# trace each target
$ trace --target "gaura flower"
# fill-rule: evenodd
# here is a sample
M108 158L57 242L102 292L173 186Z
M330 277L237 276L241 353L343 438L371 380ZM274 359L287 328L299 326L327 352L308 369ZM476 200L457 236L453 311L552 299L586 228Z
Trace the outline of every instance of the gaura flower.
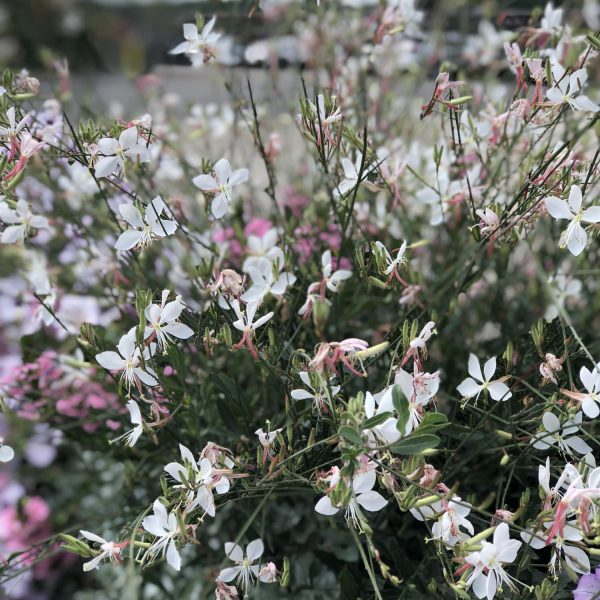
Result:
M232 542L225 542L225 552L228 558L234 562L236 566L224 568L218 575L217 581L227 583L236 579L238 583L244 590L247 595L250 584L256 579L260 577L260 580L267 583L273 581L270 571L261 575L260 563L257 563L264 552L264 545L261 539L256 539L249 543L245 553L239 545Z
M0 221L4 222L7 226L1 234L0 239L0 243L10 244L14 243L23 244L27 236L30 229L44 229L49 227L48 221L45 217L32 214L29 204L23 199L19 199L14 210L10 209L8 205L4 200L0 201Z
M142 141L138 141L138 131L135 125L124 130L120 135L118 139L107 137L99 139L97 143L100 153L104 155L96 161L95 170L95 176L98 178L103 178L115 173L117 169L124 174L126 157L134 158L138 158L140 162L150 162L150 151L146 143Z
M122 336L117 346L118 352L111 351L107 351L97 354L95 358L101 366L110 371L122 371L121 379L125 380L128 389L135 384L141 392L141 382L151 387L158 385L155 372L149 367L144 367L142 363L142 358L149 361L154 352L155 348L155 344L151 344L142 351L136 344L135 337L135 328L132 328L126 335Z
M100 552L91 560L83 564L83 571L86 572L98 568L100 563L106 558L112 562L121 562L121 551L129 544L129 540L118 543L108 541L97 535L88 531L80 530L80 534L85 538L100 545Z
M143 219L141 212L133 204L123 204L119 205L119 211L124 220L130 225L131 229L128 229L121 234L115 244L115 249L121 251L125 251L137 248L143 248L149 246L153 240L163 238L173 234L177 228L177 223L172 220L162 218L162 214L166 210L166 206L161 197L157 196L146 206Z
M500 380L490 381L496 370L496 358L492 357L484 364L483 375L482 373L479 361L474 354L470 354L468 365L468 371L471 376L465 379L456 389L464 398L469 399L473 397L477 400L482 391L488 391L492 399L498 401L505 401L511 398L512 394L509 390L508 386Z
M562 424L554 413L550 412L545 412L542 418L543 427L545 431L538 433L531 439L531 443L534 448L547 451L551 449L552 446L557 445L560 450L565 453L570 454L574 452L581 454L586 454L593 449L582 439L576 435L580 430L580 425L582 421L582 413L578 412L572 420L568 419Z
M600 222L600 206L593 206L586 209L582 209L582 196L581 189L576 185L572 185L569 194L568 201L552 196L545 199L545 204L551 216L558 220L564 219L570 221L566 229L562 234L559 243L560 248L567 247L573 255L578 256L584 249L588 240L587 233L580 223L596 223Z
M514 579L509 576L504 569L504 565L512 563L516 559L518 551L522 544L521 541L509 539L509 526L505 523L500 523L494 533L493 542L483 541L481 550L470 554L465 558L466 562L475 568L467 580L467 584L471 586L473 591L478 598L485 598L492 600L498 591L502 589L502 585L506 584L511 590L515 590Z
M175 540L180 534L179 525L175 511L168 513L166 508L158 498L153 502L153 508L154 514L145 517L142 522L142 525L145 530L156 538L155 540L145 553L144 558L154 559L159 554L166 557L167 563L177 571L179 571L181 566L181 559L176 544Z
M234 187L243 183L248 180L249 173L248 169L244 168L233 171L229 162L226 158L221 158L213 167L214 175L205 174L201 174L195 177L192 181L197 187L203 191L215 194L211 206L211 210L213 215L216 219L220 219L229 211L229 207L233 197L232 192Z
M220 33L213 33L212 30L216 21L216 17L214 17L203 26L201 33L195 23L185 23L183 26L184 41L168 52L173 55L184 54L189 58L194 66L199 66L207 62L214 57L214 47L221 35Z
M181 296L177 296L174 301L166 302L171 290L163 290L161 297L161 304L151 304L144 310L147 323L144 334L144 340L156 338L156 342L159 350L164 350L171 343L172 338L183 339L187 339L193 335L193 330L188 326L178 321L186 305L181 301Z

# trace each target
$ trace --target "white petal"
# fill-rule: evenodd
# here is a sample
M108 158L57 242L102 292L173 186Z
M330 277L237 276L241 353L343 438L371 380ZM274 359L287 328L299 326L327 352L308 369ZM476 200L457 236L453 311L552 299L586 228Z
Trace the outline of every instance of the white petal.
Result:
M588 208L584 210L581 217L584 222L592 223L596 223L600 222L600 206L594 206Z
M132 424L138 425L142 423L142 419L141 412L139 406L135 400L129 400L126 405L127 408L130 414L130 419Z
M224 158L222 158L214 164L213 169L219 182L221 183L225 183L231 175L232 171L231 166L228 160Z
M498 401L505 401L511 398L512 394L509 390L508 386L502 382L498 381L493 381L488 386L488 390L490 395L493 400Z
M315 506L315 511L319 513L328 516L336 515L339 511L339 509L333 506L329 497L324 495L317 503Z
M216 219L222 218L229 210L229 201L224 193L219 193L213 200L211 206L211 211L213 215Z
M359 504L365 509L370 511L375 512L380 510L386 506L387 502L383 496L377 492L373 490L366 492L358 495L356 499Z
M169 334L180 339L187 339L192 336L193 336L194 332L190 327L182 323L171 323L165 327L164 326L164 331Z
M560 426L560 422L557 416L553 413L548 411L543 414L542 421L543 425L547 432L551 433L555 433L559 432L561 428Z
M483 383L484 379L481 370L480 364L478 359L475 355L471 353L469 357L468 364L468 372L474 379Z
M370 470L363 473L358 474L353 477L352 487L355 494L359 494L364 493L372 489L376 482L376 470Z
M574 256L578 256L584 249L587 243L587 234L583 228L579 223L572 223L571 235L569 237L567 243L567 247Z
M242 569L240 566L236 566L234 567L229 567L222 570L219 574L217 580L224 582L229 582L233 580L238 576Z
M96 361L107 370L116 371L125 369L125 362L120 355L113 351L106 351L96 355Z
M476 395L481 391L482 387L480 384L476 383L473 379L469 377L464 380L457 388L457 390L462 396L466 398L470 398Z
M140 211L132 204L121 204L118 208L120 213L123 218L131 227L136 228L143 228L144 225Z
M582 196L581 189L576 185L571 185L570 191L568 199L568 203L573 213L577 214L581 208L582 200Z
M496 370L496 358L492 357L485 363L483 371L484 373L485 381L489 381L493 376Z
M219 185L217 181L211 176L206 174L201 174L192 179L194 185L204 191L213 191L219 189Z
M575 571L579 573L589 573L591 567L589 558L583 549L568 545L562 545L566 563Z
M126 251L132 249L139 244L144 234L140 231L132 229L129 229L121 233L115 244L115 249L121 251Z
M246 553L247 559L251 562L255 561L263 555L264 549L264 545L262 539L256 539L249 543L246 549Z
M556 219L572 219L573 216L567 202L556 197L551 196L545 199L545 204L551 216Z
M592 451L592 448L582 439L578 437L571 437L564 440L564 444L571 449L576 452L583 455L588 453Z
M243 562L244 554L242 548L237 544L230 542L226 542L224 546L225 550L225 554L226 554L228 558L235 562Z
M95 174L96 178L103 178L108 176L114 173L119 163L119 159L115 156L109 156L105 157L101 157L96 163L95 168Z
M167 563L177 571L179 571L181 567L181 559L174 540L171 540L169 544L167 549L166 556Z
M121 133L119 137L119 142L120 146L126 149L130 148L136 144L138 132L136 126L132 126Z
M119 145L117 140L113 138L101 138L97 143L98 148L101 153L105 155L115 155L119 148Z

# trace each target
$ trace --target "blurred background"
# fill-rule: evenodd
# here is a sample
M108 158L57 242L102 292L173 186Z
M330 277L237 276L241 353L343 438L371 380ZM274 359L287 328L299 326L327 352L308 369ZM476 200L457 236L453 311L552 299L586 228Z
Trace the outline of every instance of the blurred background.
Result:
M271 39L279 66L302 65L304 57L297 41L307 17L318 12L316 0L293 2L286 0L244 0L225 2L191 2L187 0L1 0L0 5L0 62L6 66L35 69L45 66L53 58L68 57L71 72L89 70L136 75L149 71L158 64L187 64L186 58L169 56L168 51L181 41L181 23L193 21L195 14L216 15L219 30L229 34L226 63L260 66L266 58L264 49L252 46L261 40ZM426 12L425 29L438 30L440 25L449 25L454 34L445 42L460 47L465 35L475 32L481 18L488 18L498 26L510 30L526 23L533 8L543 6L542 2L528 1L503 2L464 0L428 1L415 3ZM344 0L340 3L350 11L376 5L378 0ZM560 3L567 10L578 3ZM332 0L322 0L322 6Z

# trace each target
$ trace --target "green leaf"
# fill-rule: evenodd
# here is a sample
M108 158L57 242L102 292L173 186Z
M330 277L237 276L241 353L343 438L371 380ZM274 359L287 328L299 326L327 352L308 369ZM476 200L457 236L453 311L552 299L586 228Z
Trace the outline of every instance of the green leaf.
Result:
M390 451L397 454L404 455L411 455L416 454L424 450L437 447L440 444L441 440L438 436L430 434L424 434L420 435L412 435L406 438L402 439L390 446Z
M409 402L402 390L400 385L395 385L392 389L392 398L394 407L398 414L397 429L402 433L404 433L410 416Z
M392 417L392 412L385 412L374 416L366 420L362 425L363 429L371 429L381 424L391 417Z
M362 445L363 443L362 437L359 432L355 429L349 426L342 426L339 430L339 435L345 440L350 443L358 445Z
M450 425L445 414L437 412L432 412L430 413L426 413L423 417L417 431L420 434L433 433Z

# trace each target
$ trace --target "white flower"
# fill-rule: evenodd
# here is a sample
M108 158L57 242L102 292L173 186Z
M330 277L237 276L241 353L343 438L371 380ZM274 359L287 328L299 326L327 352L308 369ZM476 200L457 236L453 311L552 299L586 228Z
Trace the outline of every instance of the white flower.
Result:
M453 496L451 500L440 500L423 507L410 509L411 514L420 521L437 517L437 521L433 524L432 529L433 539L439 539L448 547L452 547L466 540L469 536L459 528L463 527L473 536L474 530L472 523L466 518L471 511L472 505L463 501L457 496Z
M183 36L186 41L182 42L169 52L173 55L185 54L191 61L194 66L198 66L209 61L214 55L214 46L222 34L212 32L217 17L214 17L205 24L201 32L199 32L197 25L192 23L185 23L183 26Z
M490 235L490 236L498 230L500 226L500 220L497 214L490 208L486 207L485 209L479 209L474 212L480 217L481 221L479 225L482 235Z
M242 332L243 336L239 343L234 346L237 350L245 344L255 359L258 358L258 354L252 342L252 338L256 330L270 320L275 314L271 311L254 322L257 309L260 303L256 301L252 302L248 302L245 312L242 312L239 301L235 298L231 304L238 319L231 324L237 329Z
M122 336L117 346L118 352L111 351L107 351L97 354L95 358L101 366L110 371L122 371L121 379L124 379L129 390L134 383L141 390L141 382L149 386L154 386L158 385L156 374L151 368L142 366L142 359L149 360L154 352L154 344L152 344L141 352L135 341L135 328L132 328L126 335Z
M465 557L466 562L475 567L468 579L467 584L472 586L473 591L478 598L486 598L492 600L504 582L511 590L515 587L509 575L505 572L503 565L514 561L522 542L517 540L511 540L509 536L509 528L507 523L501 523L495 530L492 543L484 540L480 551L472 553Z
M313 125L317 134L317 142L320 146L322 142L321 137L321 129L325 137L325 139L334 146L335 142L331 133L331 126L335 123L341 120L343 116L339 107L335 106L330 114L327 113L324 96L320 93L317 98L317 106L312 101L308 100L308 107L312 114L313 118ZM331 96L331 101L335 103L335 96Z
M260 443L263 447L268 449L273 443L278 433L282 431L282 428L277 429L269 432L264 432L261 427L260 429L256 430L255 433L258 437Z
M351 277L352 271L340 269L333 271L332 254L330 250L326 250L323 254L321 259L322 265L322 269L323 281L328 290L336 293L341 282Z
M483 375L478 358L474 355L470 354L468 365L468 371L471 376L465 379L456 389L463 397L468 399L473 397L477 400L482 391L487 390L494 401L505 401L511 398L512 394L509 390L508 386L500 380L490 381L496 370L496 358L492 356L484 365Z
M559 243L559 247L563 248L566 246L573 255L577 256L582 252L587 243L587 234L580 222L592 223L596 223L600 222L600 206L592 206L582 211L582 196L581 189L576 185L572 185L569 194L568 202L556 197L552 196L545 199L545 204L551 216L557 220L565 219L571 222L561 236Z
M15 107L11 107L7 110L6 115L8 122L7 126L0 126L0 136L7 138L9 140L13 140L17 138L20 132L27 123L29 115L25 115L18 123L16 122L15 111Z
M432 226L441 224L445 219L452 204L452 199L463 193L464 185L459 181L455 180L451 181L447 170L440 170L438 174L437 183L435 186L428 186L418 191L416 195L416 199L421 202L430 206L431 210L430 223Z
M227 477L215 471L212 462L207 458L202 458L198 463L188 448L180 444L179 446L183 464L172 462L165 466L164 470L179 483L173 487L187 489L187 508L190 512L199 506L210 516L214 517L216 513L213 492L213 488L219 495L229 491L230 483Z
M356 187L359 182L359 176L362 160L362 153L358 151L354 164L349 158L345 157L341 159L341 163L344 175L344 177L338 186L334 191L334 196L337 197L344 195Z
M556 415L551 412L545 412L542 418L542 422L545 432L538 433L530 442L534 448L542 450L549 450L555 444L559 447L561 451L571 455L574 451L580 454L585 454L592 451L591 447L586 442L576 435L580 430L580 425L582 421L582 413L578 412L572 420L568 419L562 425Z
M247 272L250 267L255 265L255 263L264 257L268 258L272 262L279 261L283 266L284 262L284 252L276 245L278 240L277 228L270 228L265 234L261 236L249 234L246 241L247 251L250 255L245 259L242 267L242 271Z
M145 328L144 337L145 340L155 336L158 347L161 350L167 347L173 338L183 339L187 339L193 335L193 330L188 326L177 321L186 305L181 300L181 296L177 296L174 301L166 302L170 292L169 290L163 290L160 305L154 304L149 305L144 311L148 323Z
M288 286L293 285L296 280L296 276L292 274L282 271L283 267L283 263L277 260L277 267L272 261L265 257L256 257L246 270L252 280L252 285L241 297L242 301L247 302L262 301L264 297L270 294L276 297L282 297Z
M358 523L358 517L357 513L361 507L369 511L376 512L384 508L388 504L384 497L373 489L376 482L376 472L373 468L364 472L354 475L352 482L352 495L348 504L345 508L346 519L353 522L356 526ZM325 495L315 505L316 512L328 516L337 514L344 507L338 506L334 506L329 496ZM339 471L336 471L330 481L331 489L335 488L340 478Z
M583 549L573 545L566 544L565 542L578 542L582 540L583 536L577 527L571 523L565 523L562 535L554 538L552 542L555 546L550 563L550 572L555 575L557 559L561 556L570 568L579 573L590 573L590 563L589 558ZM538 531L534 532L527 530L520 533L523 541L534 549L539 550L544 549L547 545L546 543L547 531ZM552 527L553 522L545 522L544 527L548 529Z
M422 417L423 409L438 391L440 381L438 373L430 374L417 371L415 377L400 367L394 378L394 384L372 396L368 391L365 398L365 414L367 418L388 412L394 412L393 395L393 389L397 384L408 401L409 416L403 433L397 430L397 420L394 416L389 418L383 423L375 427L371 430L375 436L387 444L392 444L403 436L410 434L418 426Z
M344 177L338 186L333 192L335 197L343 196L352 190L364 180L368 174L374 170L378 163L373 163L369 165L365 164L361 174L361 165L363 161L363 154L359 151L356 156L354 163L349 159L345 157L341 159L341 163L344 175ZM377 152L379 162L385 159L385 150L381 149ZM359 175L363 178L359 180Z
M23 244L30 228L36 229L49 228L48 220L45 217L33 215L29 205L24 199L18 199L15 210L10 209L8 205L4 200L0 201L0 221L4 222L7 226L2 233L0 237L0 242L8 244L14 243Z
M117 544L114 542L105 540L105 539L93 533L84 530L80 530L80 534L85 538L93 542L100 544L100 553L91 560L83 564L83 571L86 572L99 567L100 562L106 559L117 562L121 561L121 552L124 546L123 544Z
M553 277L549 278L548 283L554 293L553 303L548 306L544 315L545 320L550 322L560 314L560 309L564 307L566 301L569 297L578 298L583 286L581 280L560 273Z
M214 193L216 194L212 201L211 210L214 217L218 219L224 216L229 210L229 206L232 200L232 188L248 180L249 173L248 169L244 168L233 171L228 160L223 157L213 166L214 176L206 174L200 174L193 179L193 184L203 191Z
M600 110L600 106L591 101L586 95L582 95L581 91L587 79L587 73L585 68L577 70L568 77L564 68L560 64L556 63L552 65L552 73L554 82L554 86L547 90L546 96L552 105L560 105L567 102L574 110L591 111L595 112Z
M168 513L164 505L157 498L153 505L154 514L146 517L142 520L142 525L145 530L157 538L146 552L145 557L152 559L159 553L166 557L168 564L172 566L175 570L179 571L181 566L181 559L177 549L175 539L180 533L176 512Z
M226 583L237 579L239 584L247 594L250 585L254 579L258 578L260 569L260 564L256 563L260 558L264 551L264 545L261 539L256 539L249 543L245 553L239 545L232 542L225 543L225 552L228 558L234 562L235 566L226 568L221 571L218 576L217 581Z
M120 251L130 250L137 247L144 247L149 245L154 239L163 238L174 233L177 228L177 223L173 221L161 217L166 206L163 200L157 196L146 206L143 219L139 210L133 204L123 204L119 205L119 211L124 220L130 225L132 229L128 229L121 234L115 244L115 248Z
M145 142L138 142L138 132L136 126L132 126L121 133L118 139L108 137L102 138L97 142L99 151L104 155L96 161L95 170L95 177L100 178L107 177L115 172L117 168L123 173L125 169L125 157L139 158L140 162L149 162L150 158L150 152Z
M9 462L14 458L15 453L12 447L3 443L0 438L0 463L4 463Z
M390 275L397 271L405 262L404 256L407 246L406 240L404 241L398 250L395 258L393 258L385 246L380 242L376 240L375 244L378 250L382 252L386 262L386 267L383 274Z
M587 392L581 401L581 407L586 416L593 419L597 417L600 413L600 409L598 405L600 402L600 364L599 362L591 372L587 367L583 366L580 371L580 379Z
M301 380L310 391L301 388L292 390L290 396L295 400L311 399L316 410L320 413L323 408L329 405L331 401L341 389L339 385L333 385L333 379L329 379L329 386L325 379L319 374L314 374L313 377L318 378L318 383L314 385L308 372L299 372L298 374Z
M127 403L126 406L130 414L130 418L131 422L134 427L118 438L114 441L124 440L125 444L130 447L134 446L143 432L143 420L139 406L135 400L130 399Z
M540 30L553 34L558 34L562 29L563 8L554 9L553 3L549 3L545 6L544 15L541 20L540 25Z

